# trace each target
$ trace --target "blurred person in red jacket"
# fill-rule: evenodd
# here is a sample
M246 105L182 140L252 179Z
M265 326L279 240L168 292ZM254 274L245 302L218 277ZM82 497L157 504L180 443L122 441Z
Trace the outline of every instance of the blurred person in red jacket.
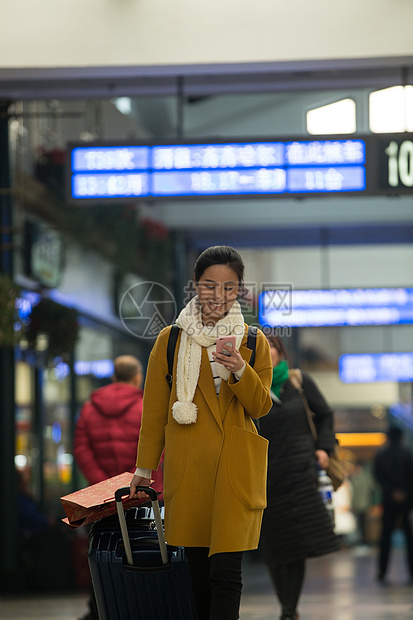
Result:
M136 449L141 426L143 391L143 376L142 365L138 359L129 355L123 355L114 359L114 371L113 382L92 392L89 400L83 405L76 425L74 443L74 457L81 472L91 485L128 471L135 472ZM90 610L82 620L99 620L93 591L88 605ZM153 486L158 492L163 490L162 470L153 471Z
M124 355L114 359L114 372L113 383L97 389L91 393L90 399L83 406L76 426L74 444L74 456L78 466L88 483L92 485L127 471L134 473L135 469L136 450L141 424L143 392L142 386L143 380L142 365L136 357ZM153 485L156 490L162 491L162 471L153 471Z

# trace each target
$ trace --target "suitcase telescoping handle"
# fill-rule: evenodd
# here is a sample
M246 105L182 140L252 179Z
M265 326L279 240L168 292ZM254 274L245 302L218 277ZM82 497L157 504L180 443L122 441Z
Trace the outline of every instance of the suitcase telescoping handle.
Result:
M157 492L150 487L138 486L135 491L144 491L150 498L153 510L157 531L158 538L162 561L164 565L168 565L168 555L164 536L162 520L159 505ZM122 497L130 494L130 487L124 487L119 489L115 492L115 496L117 511L119 518L120 525L125 551L127 561L130 566L133 566L133 558L132 553L122 500Z

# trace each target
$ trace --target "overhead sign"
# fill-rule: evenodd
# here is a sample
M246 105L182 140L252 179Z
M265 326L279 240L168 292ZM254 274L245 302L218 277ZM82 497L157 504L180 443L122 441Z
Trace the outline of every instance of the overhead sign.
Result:
M404 193L411 192L413 187L413 137L405 134L399 134L380 138L378 151L380 168L379 181L381 187L390 191L400 193Z
M413 324L413 288L404 288L392 289L383 288L379 289L344 289L322 290L298 290L286 289L266 290L259 295L259 321L262 326L271 328L282 327L355 326Z
M262 142L258 141L221 143L132 145L84 144L69 145L68 199L72 201L98 200L103 201L125 199L227 196L335 194L366 191L366 144L364 139L333 139L325 140L297 140Z
M413 382L413 353L381 353L379 354L348 354L340 356L339 361L339 378L346 383L390 382Z
M28 263L26 266L29 274L43 285L50 288L58 288L63 274L64 246L62 237L59 233L44 225L28 221L25 225L25 232L30 250L28 257Z

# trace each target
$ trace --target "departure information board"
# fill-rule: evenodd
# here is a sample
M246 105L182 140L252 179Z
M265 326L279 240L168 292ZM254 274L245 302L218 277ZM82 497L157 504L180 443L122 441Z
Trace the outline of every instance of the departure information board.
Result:
M339 376L341 381L345 383L391 382L413 382L413 352L404 353L355 354L348 354L340 356L339 361Z
M293 290L287 289L266 290L259 295L259 321L262 326L271 328L284 327L354 326L377 325L396 325L413 323L413 288L388 289L390 288L371 289Z
M114 145L77 144L69 146L68 197L71 201L161 198L228 196L335 194L366 191L366 145L363 139L330 139L330 140L210 143L190 144Z

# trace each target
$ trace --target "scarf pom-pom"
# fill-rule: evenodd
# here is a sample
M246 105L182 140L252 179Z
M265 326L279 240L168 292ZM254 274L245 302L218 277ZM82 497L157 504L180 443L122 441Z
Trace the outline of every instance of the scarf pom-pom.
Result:
M197 418L197 407L194 403L190 402L180 402L178 401L173 404L172 409L172 414L174 419L180 424L191 424L196 422Z

